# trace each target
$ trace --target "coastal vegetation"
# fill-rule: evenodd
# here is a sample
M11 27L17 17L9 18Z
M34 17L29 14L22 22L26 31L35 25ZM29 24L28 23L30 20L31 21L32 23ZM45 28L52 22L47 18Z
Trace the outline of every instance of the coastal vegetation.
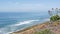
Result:
M50 21L54 21L52 22L59 20L60 20L60 16L58 15L53 15L55 16L50 17Z
M60 9L56 8L55 11L53 7L52 10L48 10L48 12L50 16L50 21L54 21L53 22L55 21L60 20L60 17L58 13L60 12Z
M58 11L58 8L55 9L55 11L52 7L52 11L49 10L48 12L50 16L50 22L54 22L55 23L51 23L55 26L56 26L60 23L56 22L56 21L60 20L60 16L58 14L59 11L60 9ZM54 33L47 29L45 30L36 32L33 34L54 34ZM54 15L53 11L54 12L56 13Z
M33 33L35 34L55 34L48 29L46 29L38 32Z

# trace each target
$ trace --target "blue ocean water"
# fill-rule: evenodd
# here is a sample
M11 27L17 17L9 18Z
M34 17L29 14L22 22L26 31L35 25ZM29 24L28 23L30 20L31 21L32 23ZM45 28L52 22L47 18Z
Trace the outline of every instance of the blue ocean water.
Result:
M43 22L48 20L49 18L48 12L0 12L0 34L8 34L12 32L20 30L34 25L39 24Z

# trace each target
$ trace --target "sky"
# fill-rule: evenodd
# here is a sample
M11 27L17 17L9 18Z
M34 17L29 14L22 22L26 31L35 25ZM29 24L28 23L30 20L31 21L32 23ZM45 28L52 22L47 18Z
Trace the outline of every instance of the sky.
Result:
M13 12L17 11L15 12L19 12L24 11L22 12L27 11L46 11L52 8L60 8L60 0L0 0L0 13L1 11L5 12L5 11L9 12L9 11Z

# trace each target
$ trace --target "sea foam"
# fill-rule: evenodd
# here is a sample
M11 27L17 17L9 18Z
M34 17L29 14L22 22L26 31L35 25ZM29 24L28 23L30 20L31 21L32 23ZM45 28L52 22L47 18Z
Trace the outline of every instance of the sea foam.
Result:
M22 25L32 23L30 22L40 21L38 20L26 20L28 21L18 22L15 24L7 26L3 28L0 28L0 34L7 34L11 33L18 30L16 30L17 28L17 27Z
M40 21L38 20L30 20L26 21L20 22L14 25L14 26L18 26L21 25L30 23L36 21Z

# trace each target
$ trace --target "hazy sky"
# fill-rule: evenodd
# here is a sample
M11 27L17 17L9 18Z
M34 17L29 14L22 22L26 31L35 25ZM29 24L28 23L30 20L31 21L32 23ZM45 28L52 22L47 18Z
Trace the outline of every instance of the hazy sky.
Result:
M58 7L56 8L60 8L60 0L0 0L0 11L47 11L49 9L54 8Z

